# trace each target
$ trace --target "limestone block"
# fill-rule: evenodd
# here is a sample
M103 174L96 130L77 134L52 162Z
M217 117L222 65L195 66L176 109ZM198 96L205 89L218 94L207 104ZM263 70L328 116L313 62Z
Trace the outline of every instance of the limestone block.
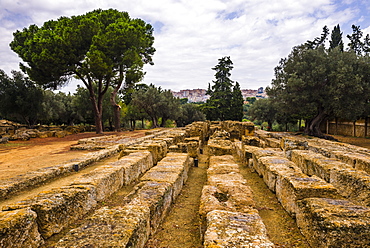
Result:
M153 160L152 154L148 151L136 151L128 155L123 157L116 162L115 161L112 165L120 167L124 168L123 169L123 185L128 185L132 183L137 180L144 173L148 170L154 165Z
M257 150L262 150L263 148L253 146L249 146L245 145L244 147L245 159L247 165L252 165L253 167L253 162L252 157L253 159L253 153ZM249 162L250 160L252 161L252 162L252 163Z
M150 212L150 220L151 234L154 234L161 223L170 209L172 201L173 190L170 183L162 182L145 181L140 183L125 197L125 201L130 202L131 205L136 205L145 206L149 208Z
M314 152L310 150L291 150L291 159L298 167L302 169L302 171L308 175L315 175L323 179L327 182L331 182L330 179L330 173L333 168L350 168L350 166L337 160L337 159L325 157L324 155Z
M280 147L284 150L286 157L288 157L290 160L291 154L291 150L306 150L308 146L308 143L306 139L299 137L288 136L284 136L280 141L281 143Z
M155 142L151 142L153 143L149 144L147 149L152 153L153 159L154 164L155 164L163 158L165 157L168 151L167 143L164 141L157 141Z
M305 236L311 247L324 248L335 248L370 247L370 209L363 206L356 205L346 200L331 199L325 198L307 198L298 202L298 209L296 217L298 227L299 227L303 235Z
M261 141L258 137L252 136L248 136L244 135L243 134L242 139L243 144L251 146L255 146L260 147Z
M223 211L221 210L216 210L208 213L207 216L207 229L204 236L204 247L211 248L220 247L247 247L251 248L260 247L274 247L274 245L268 238L266 229L261 218L256 210L245 213Z
M357 153L351 152L337 151L333 151L332 154L335 158L342 160L342 161L351 165L355 168L359 170L362 170L368 173L370 173L370 156L368 155Z
M135 205L127 205L123 207L110 208L105 207L98 210L80 227L72 230L57 243L55 247L58 248L69 248L92 247L126 247L139 248L143 247L147 241L150 234L150 212L148 207Z
M370 207L370 175L363 171L349 168L334 168L330 174L330 182L337 188L339 193L343 196L354 202L365 205Z
M123 168L119 166L109 165L104 165L106 166L99 167L88 173L82 175L73 181L72 185L91 185L95 187L96 191L97 201L101 201L108 197L122 187L123 183Z
M225 183L226 182L230 184L239 184L245 182L245 180L241 174L240 173L230 172L232 173L225 174L221 174L209 175L207 179L209 185L216 186L219 184Z
M63 131L58 131L56 132L55 133L55 137L60 138L62 138L66 136L67 134L67 132Z
M214 156L229 155L233 154L232 142L230 140L216 139L210 139L208 142L207 148L207 152L210 156Z
M197 158L200 152L199 149L199 142L193 141L186 143L187 145L187 151L190 157L195 158Z
M301 170L297 167L296 167L294 163L283 157L273 156L269 156L267 157L261 157L259 160L259 169L264 181L268 187L271 191L276 192L276 185L279 180L282 180L282 177L291 175L291 174L295 175L297 173L301 173Z
M34 197L23 200L14 204L3 207L3 210L7 211L16 209L29 208L37 214L38 229L44 239L48 238L54 234L59 233L64 228L83 216L91 209L96 206L96 195L94 187L83 186L79 186L75 186L58 188L50 191L44 191Z
M222 156L211 156L210 159L209 164L209 168L207 169L207 173L208 175L221 174L226 174L232 172L239 173L239 168L238 164L234 161L234 159L232 155L224 155Z
M28 208L9 211L0 211L0 247L15 248L22 248L26 247L35 248L41 246L44 242L38 230L38 227L36 221L37 214Z
M253 166L254 168L261 177L264 170L263 166L259 163L259 159L263 157L271 156L275 156L284 157L284 153L279 149L273 148L267 148L263 149L257 149L253 151L252 150Z
M245 162L245 152L244 143L243 145L242 141L234 141L232 144L232 148L234 151L234 153L240 161L242 161L243 165Z
M267 144L268 147L275 148L280 148L281 144L280 140L279 140L275 138L266 138L266 140L265 140Z
M250 136L254 136L255 128L254 123L250 122L243 122L243 125L245 129L245 134L243 135Z
M302 173L297 172L298 173L290 173L287 175L283 175L282 179L277 181L276 186L276 195L278 199L287 212L294 217L297 212L297 201L301 200L305 198L315 197L330 198L340 198L336 188L331 184L328 183L321 179L316 176L309 177Z
M158 171L149 171L140 179L143 181L165 182L167 182L173 185L173 200L177 197L180 192L182 188L183 176L176 172Z
M199 212L201 219L205 219L207 213L214 210L236 211L239 212L247 212L251 210L255 205L253 198L253 194L250 187L242 184L232 184L225 182L226 183L221 183L216 186L205 185L203 188L201 198Z

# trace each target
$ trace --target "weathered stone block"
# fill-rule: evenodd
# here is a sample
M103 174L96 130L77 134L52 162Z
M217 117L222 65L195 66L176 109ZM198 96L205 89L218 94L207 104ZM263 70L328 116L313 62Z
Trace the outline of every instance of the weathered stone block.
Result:
M96 206L96 195L94 187L84 186L65 187L43 192L31 198L26 199L15 204L2 207L5 211L28 208L37 213L37 220L39 231L44 238L48 238L54 234L58 233L64 228L85 214L91 209Z
M252 248L259 247L274 247L274 245L268 238L266 229L256 209L246 213L244 213L223 211L219 210L208 212L207 217L207 229L204 236L204 247L211 248L220 247L248 247Z
M259 163L259 159L263 157L271 156L275 156L284 157L284 153L279 149L273 148L267 148L263 149L257 149L253 151L252 150L253 166L257 173L261 176L264 171L264 166Z
M357 203L368 206L370 207L370 175L363 171L347 168L335 168L331 170L330 177L330 181L338 190L341 195Z
M78 228L72 230L56 244L55 248L98 247L122 247L143 248L150 234L150 212L147 206L129 205L122 207L111 208L105 207L97 210L92 216L88 218L85 224Z
M93 185L96 189L96 193L97 201L101 201L108 197L122 187L123 183L123 168L120 166L116 166L113 164L109 164L104 166L96 168L96 169L86 174L81 175L79 178L75 179L72 185Z
M22 248L26 247L35 248L41 246L44 242L38 230L38 226L36 222L36 213L28 208L9 211L4 211L0 212L0 247L13 248Z
M266 138L265 140L268 147L275 148L280 148L281 144L280 140L275 138Z
M331 155L340 160L341 160L346 163L351 165L355 168L359 170L362 170L368 173L370 173L370 156L368 155L357 153L351 152L337 151L333 151Z
M175 199L181 191L183 184L187 178L187 173L189 168L190 162L188 154L176 153L173 154L168 154L168 156L161 161L154 167L144 174L144 176L139 180L143 181L166 182L170 183L173 187L173 199Z
M301 173L301 170L297 167L296 167L294 163L283 157L273 156L269 156L267 157L261 157L258 162L259 166L258 167L261 174L266 184L271 191L276 192L276 185L279 180L283 180L281 178L285 176L287 176L291 174Z
M153 154L148 151L136 151L128 155L123 157L117 161L111 164L114 166L121 167L123 168L123 185L128 185L132 183L137 180L144 173L151 168L154 164L152 155Z
M308 146L308 143L306 139L299 137L287 136L283 136L280 141L281 143L280 147L284 150L286 157L290 159L291 155L291 150L306 150Z
M209 164L209 168L207 169L207 173L208 175L221 174L225 174L233 172L239 173L239 167L237 163L234 160L233 156L229 155L224 155L222 156L211 156L210 159Z
M218 184L222 184L226 182L230 184L239 184L245 182L245 180L241 174L240 173L230 172L232 173L224 174L219 174L209 175L207 181L208 179L208 184L213 186L217 186Z
M241 184L232 184L225 182L226 183L221 183L216 186L207 185L203 187L200 204L199 212L201 219L205 218L207 213L214 210L220 210L242 212L247 212L251 210L255 205L253 198L253 194L249 186Z
M216 139L210 139L206 148L208 155L213 156L229 155L233 154L232 142L230 140Z
M310 150L292 150L291 156L291 160L295 163L301 168L303 172L309 175L315 175L323 179L328 182L330 182L330 171L334 168L350 168L350 166L337 160L337 159L325 157L324 155L314 152Z
M290 173L287 175L282 175L281 180L278 180L276 184L276 195L278 199L287 212L293 216L295 216L297 209L297 201L301 200L305 198L315 197L330 198L340 198L339 194L334 186L315 176L309 177L302 173L296 172L298 173Z
M150 211L150 220L151 234L155 233L158 227L163 220L170 209L172 201L173 190L171 183L160 182L146 181L140 183L126 196L125 201L130 202L130 206L131 205L147 206Z
M323 198L307 198L298 202L297 214L296 217L298 226L304 236L305 236L311 247L324 248L350 248L354 247L358 248L363 247L370 247L370 209L363 206L356 205L346 200L331 199Z

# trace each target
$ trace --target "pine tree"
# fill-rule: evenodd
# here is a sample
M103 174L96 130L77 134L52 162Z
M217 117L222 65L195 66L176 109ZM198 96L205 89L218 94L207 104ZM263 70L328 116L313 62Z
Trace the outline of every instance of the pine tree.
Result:
M331 40L329 41L330 45L329 50L331 50L337 47L339 47L340 51L343 52L344 50L344 46L342 38L342 32L341 32L339 24L336 27L335 25L331 35Z
M239 83L237 82L236 82L232 93L233 95L231 103L231 112L230 110L231 118L229 119L237 121L241 121L243 117L243 105L244 101L240 87Z
M233 90L233 82L230 78L231 74L230 72L233 68L233 64L229 56L219 59L218 65L211 69L216 70L215 76L216 80L213 81L214 85L212 87L210 83L206 94L210 96L206 103L204 110L208 120L241 120L242 116L242 112L243 98L242 98L239 84L237 83L234 88L235 92ZM240 116L240 112L237 114L233 112L241 110L241 118ZM238 107L237 104L242 104ZM239 96L238 90L241 94ZM234 99L235 96L237 96L235 100Z

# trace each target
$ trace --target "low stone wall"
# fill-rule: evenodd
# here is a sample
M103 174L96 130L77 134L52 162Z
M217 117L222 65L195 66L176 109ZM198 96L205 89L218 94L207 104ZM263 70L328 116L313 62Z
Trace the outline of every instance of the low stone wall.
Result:
M298 211L296 216L297 220L297 224L303 234L307 239L311 246L320 248L337 247L349 248L354 247L370 247L370 242L369 238L370 232L370 209L362 206L356 205L346 200L331 199L323 198L307 198L298 202Z
M354 169L351 165L344 163L337 159L332 158L328 158L312 151L292 150L292 161L300 167L307 175L315 175L334 185L342 196L354 202L370 207L370 175L363 171Z
M98 201L102 201L118 190L122 185L126 185L138 180L143 173L153 166L152 152L145 150L141 150L123 157L119 160L99 167L89 173L83 175L72 182L70 186L58 188L45 192L40 193L35 197L23 200L12 205L4 206L1 212L1 216L15 216L10 213L17 213L18 210L30 209L31 213L35 213L35 222L37 225L36 231L33 225L23 225L21 220L11 219L9 223L5 226L0 226L1 242L5 244L12 243L11 247L22 247L17 244L30 244L30 247L37 247L41 245L44 239L48 238L54 234L58 233L66 227L85 215L96 206ZM69 166L74 169L76 163L80 168L118 151L120 145L114 145L114 148L107 149L89 154L87 158L83 158L68 165L62 165L64 171L68 171ZM23 240L24 236L15 237L11 234L19 232L18 229L23 231L31 237L34 237L34 241L27 240ZM33 185L35 178L21 182L17 182L21 185ZM12 193L11 187L16 187L7 184L3 192ZM174 191L177 195L179 190L171 189L171 198L175 196ZM58 166L57 168L47 168L55 174L54 170L61 170ZM185 179L185 172L180 177L183 183ZM49 178L53 177L51 172L45 172ZM191 163L188 157L186 157L186 163ZM188 156L182 153L180 157ZM25 187L18 186L18 190ZM171 154L168 159L173 159ZM191 165L186 164L186 169Z
M239 171L239 167L231 155L226 155L222 156L211 156L209 166L207 173L208 183L203 187L199 212L201 219L201 236L204 232L204 247L273 247L274 245L268 240L266 229L256 209L251 190L246 181L241 175Z
M91 245L95 247L105 247L109 246L124 247L143 247L151 234L153 234L156 230L168 211L171 204L175 199L181 190L183 184L187 177L187 172L191 163L188 154L170 153L154 167L147 171L141 179L141 183L138 184L124 200L127 204L122 207L110 208L102 208L97 211L80 227L70 231L64 238L59 241L56 247L72 247L77 244L79 248ZM84 239L79 238L83 235Z
M348 145L341 143L315 139L306 139L302 137L296 137L281 133L274 134L266 132L257 131L259 137L265 140L271 138L280 140L280 147L281 151L277 150L274 154L271 149L253 148L245 146L246 154L252 153L253 165L271 190L275 192L283 207L296 218L297 224L303 234L307 239L311 247L366 247L370 246L368 238L370 231L369 185L370 175L365 172L366 164L365 162L369 156L368 149ZM356 168L356 157L361 161Z

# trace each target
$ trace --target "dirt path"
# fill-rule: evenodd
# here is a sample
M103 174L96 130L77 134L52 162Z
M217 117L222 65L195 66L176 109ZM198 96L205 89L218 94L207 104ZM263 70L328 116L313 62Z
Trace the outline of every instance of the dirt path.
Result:
M203 155L200 155L199 160L199 167L190 167L188 178L181 192L161 226L156 233L147 243L145 247L148 248L198 248L203 247L200 235L200 228L199 207L201 194L203 187L207 179L207 175L206 171L208 167L207 160L207 156Z
M85 154L92 151L84 151L70 150L70 146L76 144L79 139L111 135L121 135L122 137L143 136L144 134L144 130L138 130L140 131L115 133L111 132L99 135L95 133L82 133L70 135L63 138L57 138L53 137L47 138L35 138L28 141L11 141L6 144L0 144L0 181L9 178L42 168L60 164Z

